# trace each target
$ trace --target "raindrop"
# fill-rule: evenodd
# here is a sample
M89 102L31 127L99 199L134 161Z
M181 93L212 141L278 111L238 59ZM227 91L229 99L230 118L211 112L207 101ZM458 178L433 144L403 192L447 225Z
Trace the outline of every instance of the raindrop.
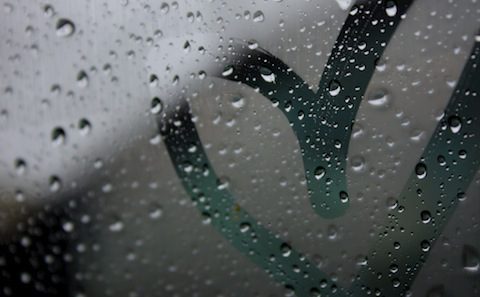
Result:
M263 22L265 18L263 12L259 10L260 11L256 11L253 15L253 21L256 22Z
M318 166L317 168L316 166L314 173L315 179L319 180L325 176L325 172L326 172L324 167L320 166Z
M15 160L15 168L18 175L22 175L26 170L26 161L20 158Z
M248 43L248 48L252 50L256 49L257 47L258 49L258 45L257 41L252 39L253 40L249 40Z
M119 232L123 230L124 226L123 222L119 221L118 221L110 225L109 226L109 230L112 232Z
M79 72L77 76L77 82L78 86L83 88L87 86L88 86L89 80L88 76L86 72L82 70L82 71Z
M225 67L222 73L222 76L228 76L232 74L234 70L233 66L229 65Z
M427 173L427 169L425 164L421 162L417 164L415 168L415 172L417 176L418 179L424 179L426 177Z
M336 80L331 80L329 84L329 92L331 96L336 96L340 93L341 89L341 87L340 83Z
M161 216L162 218L163 212L162 208L158 207L154 209L149 213L149 217L153 220L159 219Z
M240 231L241 233L245 233L249 231L251 227L250 223L246 222L244 222L240 224Z
M343 203L347 203L349 199L349 197L348 193L344 191L340 191L339 194L340 201Z
M168 3L162 3L160 7L160 10L162 14L167 14L169 11L170 7Z
M49 187L51 192L58 192L61 188L62 184L60 178L57 176L51 176L49 179Z
M421 245L421 248L423 252L428 252L430 249L430 244L428 240L423 240L420 245Z
M462 264L464 269L469 272L478 272L480 267L480 258L478 253L476 249L472 246L468 245L464 245L462 252Z
M261 67L259 71L260 71L261 76L266 82L271 83L275 83L275 74L269 69L265 67Z
M420 215L422 222L422 223L427 224L431 222L431 215L429 211L425 210L423 211L422 211Z
M63 128L59 127L57 127L53 129L51 134L51 138L54 145L60 145L65 143L66 135L66 134Z
M360 172L364 170L365 168L365 159L361 156L357 155L357 156L352 157L351 162L351 166L354 172Z
M386 90L382 89L378 89L371 94L370 95L367 101L371 106L378 107L386 107L390 101L390 97Z
M231 101L231 103L234 108L239 109L245 106L245 99L241 96L234 96Z
M289 257L291 254L292 250L290 246L286 243L282 243L280 247L281 252L283 257Z
M62 37L68 37L74 34L75 30L75 26L73 22L67 19L62 18L57 21L56 28L56 32L57 36Z
M162 102L158 97L154 97L151 102L151 107L150 112L153 114L158 114L163 111L163 106Z
M460 130L462 126L461 119L457 116L450 116L448 120L448 124L452 133L458 133Z
M396 15L397 13L397 7L395 3L396 2L389 0L391 1L387 1L386 6L386 14L390 17L392 17Z
M91 128L91 123L86 119L84 118L80 120L78 126L80 130L80 134L85 135L86 135L90 132Z

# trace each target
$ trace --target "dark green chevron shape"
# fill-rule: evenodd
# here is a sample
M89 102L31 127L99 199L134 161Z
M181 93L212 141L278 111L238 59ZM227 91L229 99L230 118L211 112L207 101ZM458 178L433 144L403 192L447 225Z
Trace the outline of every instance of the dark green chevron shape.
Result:
M413 0L396 1L396 13L392 16L387 15L387 8L392 5L393 1L357 1L340 32L323 73L316 94L302 79L280 60L264 50L250 50L247 46L240 44L231 45L231 57L225 69L221 68L215 75L226 79L243 83L257 90L276 105L288 119L300 145L311 204L316 213L324 218L334 218L344 214L349 204L348 190L345 174L346 160L352 128L358 109L375 69L375 65Z

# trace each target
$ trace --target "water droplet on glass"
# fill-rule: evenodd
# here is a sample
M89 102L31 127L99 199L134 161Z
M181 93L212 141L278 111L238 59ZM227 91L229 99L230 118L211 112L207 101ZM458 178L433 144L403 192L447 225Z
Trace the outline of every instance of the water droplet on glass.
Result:
M292 251L290 245L286 244L288 243L283 243L280 247L281 253L283 257L288 257L290 256Z
M261 77L267 82L270 83L275 83L275 74L269 69L265 67L261 67L260 70Z
M123 222L119 221L118 221L110 225L109 226L109 230L112 232L119 232L123 230L124 226Z
M88 76L86 72L82 70L82 71L79 72L77 76L77 82L78 86L83 88L87 86L88 86L89 80Z
M458 116L450 116L448 120L448 124L452 133L458 133L461 129L462 125L461 120Z
M394 1L387 1L386 6L386 14L390 17L392 17L396 15L397 13L397 7Z
M462 252L462 264L464 269L469 272L473 272L474 273L479 272L480 266L480 259L478 251L472 246L468 245L464 245Z
M365 168L365 160L362 156L356 155L358 156L353 156L350 162L351 164L351 166L354 172L362 172Z
M331 80L329 84L329 92L331 96L336 96L340 93L341 89L341 87L340 83L336 80Z
M57 128L54 128L51 134L51 138L54 145L60 145L65 143L66 135L66 134L63 128L59 127L55 127Z
M318 166L317 168L316 166L314 173L315 179L319 180L325 176L325 172L326 172L324 167L320 166Z
M228 76L232 74L234 70L233 66L229 65L225 67L222 73L222 76Z
M343 203L347 203L349 201L349 197L348 193L344 191L340 191L339 194L340 201Z
M265 17L264 16L263 12L261 11L256 11L253 15L253 21L256 22L263 22Z
M336 0L337 3L342 10L347 10L350 6L352 2L352 0Z
M420 215L422 222L422 223L426 224L430 223L431 219L431 215L429 211L425 210L423 211L422 211Z
M68 37L74 34L75 30L75 26L73 22L67 19L62 18L57 21L56 28L56 32L57 36L62 37Z
M49 179L49 187L51 192L56 192L60 190L62 185L60 178L57 176L51 176Z
M245 233L249 231L251 227L250 223L246 222L244 222L240 224L240 231L241 233Z
M23 175L26 170L26 164L25 160L19 158L15 160L15 168L18 175Z
M417 164L415 168L415 172L417 176L418 179L424 179L426 177L427 173L427 169L425 164L421 162Z
M86 135L90 132L91 128L91 123L86 119L84 118L80 120L78 126L80 130L80 134L85 135Z
M154 97L151 102L151 107L150 112L153 114L158 114L163 110L163 106L162 102L158 97Z
M367 101L371 106L378 107L386 107L390 101L390 97L386 90L382 89L378 89L370 94Z
M245 106L245 99L241 96L234 96L231 101L231 103L234 108L239 109Z

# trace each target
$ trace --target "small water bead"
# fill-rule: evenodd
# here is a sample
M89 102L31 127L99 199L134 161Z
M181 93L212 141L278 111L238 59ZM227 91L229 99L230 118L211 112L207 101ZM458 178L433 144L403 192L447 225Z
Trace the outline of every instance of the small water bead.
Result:
M82 135L87 135L91 130L91 123L86 119L84 118L80 120L78 126Z
M230 65L227 65L224 69L222 73L222 76L226 77L227 76L231 75L234 71L234 67Z
M49 187L51 192L57 192L61 189L62 183L59 177L57 176L51 176L49 179Z
M63 18L62 18L58 20L56 26L56 32L57 36L62 37L68 37L74 34L75 32L75 26L73 22L67 19Z
M371 106L379 108L383 107L387 107L390 102L390 96L388 92L384 89L377 89L369 95L367 101Z
M164 2L164 4L163 2L160 6L160 12L163 14L167 14L169 12L170 8L169 4Z
M422 223L427 224L431 222L431 213L429 211L425 210L423 211L422 211L420 215Z
M258 23L259 22L263 22L265 18L263 12L259 10L257 11L253 14L253 21Z
M151 102L151 106L150 111L152 114L158 114L162 112L163 108L163 104L161 100L157 97L154 97Z
M86 72L82 70L82 71L79 72L77 76L77 82L78 86L82 88L87 87L89 82L89 78Z
M154 87L158 86L159 80L157 76L158 75L152 74L149 79L149 83L151 87Z
M427 168L425 164L421 162L417 164L415 168L415 172L418 179L424 179L427 175Z
M118 222L115 222L109 225L109 230L112 232L116 233L122 231L124 228L124 223L120 221L116 221Z
M392 17L396 15L397 13L397 7L395 2L391 0L386 2L386 14L390 17Z
M66 135L66 134L63 128L59 127L57 127L53 129L51 134L51 138L54 145L60 145L65 143Z
M19 158L15 160L14 165L15 163L15 168L18 175L21 175L25 173L26 169L26 164L25 160Z
M365 160L362 156L358 155L353 157L352 156L351 162L350 160L351 166L354 172L360 172L364 170L365 168Z
M289 257L291 255L292 251L292 250L289 244L285 243L282 243L280 247L280 250L283 257Z
M349 197L348 193L344 191L340 191L339 194L340 201L343 203L347 203L349 201Z
M427 240L423 240L420 245L423 252L427 252L429 251L431 246L430 245L429 241Z
M249 49L253 50L257 48L258 48L258 43L257 41L252 39L253 40L250 40L247 42L248 46Z
M462 124L461 119L457 116L450 116L448 120L448 124L452 133L457 133L461 130Z
M250 223L246 222L242 222L240 225L240 231L241 233L245 233L249 231L251 228L251 227Z
M340 93L341 89L341 84L336 80L331 80L329 84L329 93L332 97L336 96Z
M233 97L232 98L231 103L234 108L239 109L245 106L245 101L244 97L240 96L235 96Z
M315 179L319 180L323 178L325 175L326 171L324 167L320 166L318 166L317 168L316 166L314 173Z
M265 67L261 67L260 70L260 74L264 81L265 81L269 83L275 83L276 76L275 75L271 70Z
M464 269L468 272L475 273L480 271L480 259L478 251L472 246L468 245L464 245L463 249L462 250L462 265Z

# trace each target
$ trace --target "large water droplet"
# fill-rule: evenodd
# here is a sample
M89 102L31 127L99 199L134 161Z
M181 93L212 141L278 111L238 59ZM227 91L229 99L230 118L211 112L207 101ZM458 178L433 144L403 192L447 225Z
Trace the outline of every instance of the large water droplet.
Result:
M253 21L256 22L263 22L265 18L263 12L261 11L256 11L253 15Z
M462 125L461 120L458 116L450 116L448 120L448 124L452 133L458 133L461 129Z
M341 89L341 87L340 83L336 80L331 80L329 84L329 94L332 96L336 96L340 93Z
M151 102L151 107L150 112L153 114L159 114L163 109L163 105L161 101L158 97L154 97Z
M67 19L62 18L57 21L56 28L56 32L57 36L62 37L68 37L74 34L75 30L75 26L73 22Z
M387 91L383 89L378 89L370 94L367 101L371 106L378 107L387 107L390 101L390 97Z
M315 169L314 173L315 179L319 180L323 177L325 176L325 172L326 172L324 167L320 166L319 166Z
M421 162L417 164L415 168L415 172L417 176L418 179L424 179L426 177L427 173L427 168L425 164Z
M391 0L386 2L386 14L390 17L392 17L396 15L397 13L397 7L395 2Z
M241 96L234 96L231 101L231 103L234 108L239 109L245 106L245 99Z
M430 223L431 219L431 215L429 211L425 210L423 211L422 211L420 215L422 222L422 223L426 224Z
M480 259L478 251L472 246L468 245L464 245L462 252L462 264L464 269L469 272L478 272L480 267Z
M227 65L224 69L222 73L222 76L228 76L232 74L234 70L233 66L229 65Z
M261 77L267 82L270 83L275 83L275 78L276 78L274 73L269 69L265 67L261 67L260 70Z
M292 251L290 245L289 245L286 243L282 243L280 247L281 252L282 256L287 257L289 257L290 256Z

